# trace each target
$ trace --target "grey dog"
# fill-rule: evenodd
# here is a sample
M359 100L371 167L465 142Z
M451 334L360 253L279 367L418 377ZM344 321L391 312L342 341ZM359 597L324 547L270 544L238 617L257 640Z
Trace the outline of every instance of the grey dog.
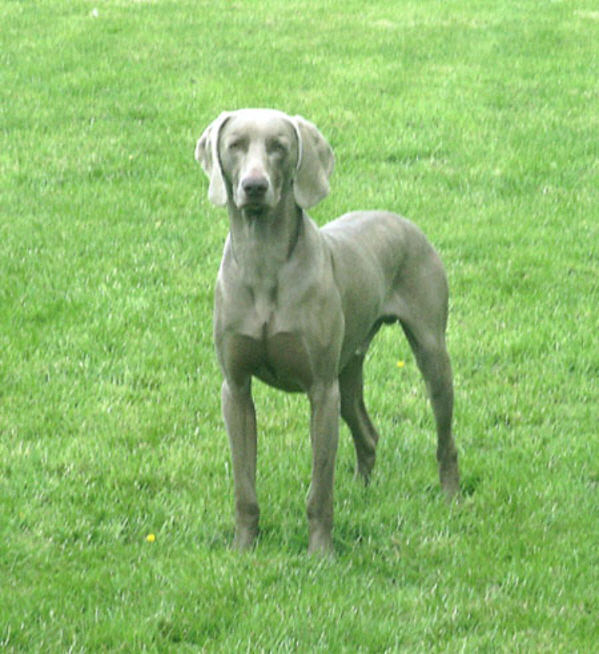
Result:
M452 434L453 389L451 367L445 341L448 300L447 280L438 255L417 227L397 214L380 211L351 212L319 229L304 211L327 196L334 160L331 148L315 125L303 118L268 109L246 109L222 114L206 128L196 146L196 156L209 178L209 198L215 205L228 207L230 226L215 288L214 334L218 359L223 373L222 408L231 447L234 478L236 520L235 545L242 550L253 546L258 533L259 510L256 492L256 417L251 391L252 376L285 391L307 393L311 409L310 432L313 462L307 506L310 552L329 552L332 548L334 466L338 442L339 413L349 427L356 447L358 473L367 481L373 467L378 436L363 402L363 362L370 342L383 323L400 322L426 383L436 422L438 442L437 453L441 486L450 498L459 490L457 452Z

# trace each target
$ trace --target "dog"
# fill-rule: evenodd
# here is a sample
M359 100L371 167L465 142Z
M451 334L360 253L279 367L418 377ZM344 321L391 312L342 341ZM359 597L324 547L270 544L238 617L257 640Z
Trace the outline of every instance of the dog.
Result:
M235 546L243 551L253 546L258 535L259 509L256 493L256 420L251 388L253 376L285 392L306 392L310 403L310 433L313 461L307 507L309 530L308 552L326 553L332 550L334 468L338 441L339 415L349 425L357 456L357 473L367 482L373 468L378 435L365 408L363 397L363 362L370 342L383 324L400 322L427 386L435 418L438 439L437 454L441 487L450 498L459 491L458 455L452 434L453 388L451 366L445 340L448 306L448 285L440 258L420 230L408 220L387 211L361 211L349 213L319 228L305 212L329 194L329 179L335 163L332 149L315 125L306 119L271 109L245 109L221 113L202 133L194 153L209 179L208 200L228 209L230 227L215 287L214 334L217 356L223 374L222 409L231 448L235 495Z

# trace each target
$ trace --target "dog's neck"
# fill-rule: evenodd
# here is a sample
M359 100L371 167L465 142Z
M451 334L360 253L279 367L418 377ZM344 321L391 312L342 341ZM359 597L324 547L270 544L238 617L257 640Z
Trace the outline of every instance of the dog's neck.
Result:
M239 209L230 201L228 207L229 213L231 246L234 258L244 277L251 286L257 281L276 283L280 268L291 258L301 236L304 217L303 211L296 203L292 194L284 194L278 206L263 212L255 212Z

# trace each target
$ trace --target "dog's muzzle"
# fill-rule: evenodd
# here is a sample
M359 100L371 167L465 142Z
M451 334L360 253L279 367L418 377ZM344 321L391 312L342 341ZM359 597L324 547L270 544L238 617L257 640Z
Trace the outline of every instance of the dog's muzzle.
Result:
M273 193L271 184L266 175L253 173L246 176L241 179L238 187L237 200L237 206L241 209L247 208L254 209L266 208L272 206L273 202Z

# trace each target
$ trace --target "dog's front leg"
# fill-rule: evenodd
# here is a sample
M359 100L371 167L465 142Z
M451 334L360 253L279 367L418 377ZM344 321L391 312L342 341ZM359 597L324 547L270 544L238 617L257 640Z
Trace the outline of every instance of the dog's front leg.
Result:
M339 416L339 404L340 400L338 380L327 384L318 383L310 390L309 397L311 408L310 432L313 458L312 479L307 506L307 512L309 524L309 543L308 552L313 553L326 553L332 551L333 497L334 468L338 442Z
M235 492L235 509L236 517L235 546L242 551L252 547L258 534L259 508L256 493L256 466L257 436L255 410L251 393L251 379L248 377L245 383L238 385L224 381L222 388L222 408L231 447Z

